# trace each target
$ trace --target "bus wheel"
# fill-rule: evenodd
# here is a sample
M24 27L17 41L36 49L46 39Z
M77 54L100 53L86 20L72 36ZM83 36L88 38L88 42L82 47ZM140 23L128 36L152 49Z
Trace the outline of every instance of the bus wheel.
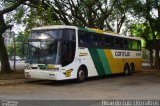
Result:
M83 82L86 78L86 74L84 68L81 68L78 70L77 77L78 82Z
M130 72L130 68L128 64L125 64L124 69L124 73L125 75L129 75Z
M130 70L129 75L132 75L135 71L135 67L133 63L130 65Z

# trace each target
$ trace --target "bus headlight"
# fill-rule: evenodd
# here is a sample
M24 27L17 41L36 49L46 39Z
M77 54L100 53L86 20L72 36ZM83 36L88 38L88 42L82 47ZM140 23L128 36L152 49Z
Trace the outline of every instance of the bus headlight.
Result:
M29 65L25 65L25 69L31 69L31 66Z

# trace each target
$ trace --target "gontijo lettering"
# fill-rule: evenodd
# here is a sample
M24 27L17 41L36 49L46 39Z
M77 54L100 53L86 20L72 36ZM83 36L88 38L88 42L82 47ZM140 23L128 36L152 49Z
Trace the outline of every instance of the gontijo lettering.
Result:
M115 56L130 56L130 52L126 52L116 51L115 54Z

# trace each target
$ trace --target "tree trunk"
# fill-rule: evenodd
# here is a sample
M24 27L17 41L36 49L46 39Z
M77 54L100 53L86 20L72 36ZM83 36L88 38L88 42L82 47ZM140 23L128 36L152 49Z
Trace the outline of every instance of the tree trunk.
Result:
M159 62L160 62L159 55L159 47L158 40L155 40L154 38L154 43L153 41L155 52L155 57L154 68L159 69L160 69Z
M11 68L10 67L8 56L8 55L5 44L4 43L4 37L3 39L2 35L0 35L0 50L1 64L1 73L8 73L12 72Z
M150 63L151 68L153 68L153 50L151 48L149 51Z
M155 64L154 65L156 69L160 69L160 64L159 51L159 44L158 40L156 40L155 51Z
M155 54L155 62L154 66L156 69L160 69L159 62L160 58L159 60L159 51L160 50L156 49Z
M7 2L8 6L7 4L6 7L4 5L4 9L0 9L0 51L1 67L1 72L4 73L8 73L12 72L11 68L10 67L8 56L7 50L4 42L4 38L2 36L3 32L4 34L6 30L12 27L11 25L6 25L8 24L4 22L6 22L4 18L4 14L8 13L14 10L22 4L27 1L29 0L17 0L12 4L8 4Z

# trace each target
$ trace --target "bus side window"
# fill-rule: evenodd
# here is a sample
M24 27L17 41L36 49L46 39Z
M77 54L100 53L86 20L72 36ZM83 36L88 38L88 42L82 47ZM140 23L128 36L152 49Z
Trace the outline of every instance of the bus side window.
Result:
M129 48L129 43L127 39L124 39L124 49L128 50Z
M107 36L105 38L105 48L110 48L111 44L110 38L111 37Z
M132 50L132 41L130 40L128 40L128 44L129 50Z
M82 32L79 36L79 40L80 46L87 47L95 47L95 45L96 43L94 34L90 32L86 32L82 31ZM82 43L82 44L81 45L81 43Z
M130 39L129 41L128 39L129 45L129 49L132 50L141 50L141 41L135 40Z
M115 48L118 49L124 49L124 40L122 38L116 37L115 40Z
M91 33L90 38L90 43L91 45L89 46L93 47L97 47L98 45L98 40L99 40L97 35L93 33Z
M120 48L120 42L118 38L115 38L115 48L118 49Z
M124 39L123 38L119 38L119 41L120 49L124 49Z
M111 37L110 35L110 48L115 48L114 37Z
M90 33L88 32L82 31L78 31L78 38L79 46L82 47L87 47L91 45Z
M90 47L92 44L92 38L91 40L92 33L88 32L85 32L85 46Z
M105 37L101 34L99 34L99 41L98 46L102 48L105 48Z
M133 50L137 50L138 48L138 42L134 40L132 40L132 48Z
M85 46L86 40L84 31L78 31L79 46L81 47Z
M138 50L141 50L141 41L137 41L138 43L137 42Z

